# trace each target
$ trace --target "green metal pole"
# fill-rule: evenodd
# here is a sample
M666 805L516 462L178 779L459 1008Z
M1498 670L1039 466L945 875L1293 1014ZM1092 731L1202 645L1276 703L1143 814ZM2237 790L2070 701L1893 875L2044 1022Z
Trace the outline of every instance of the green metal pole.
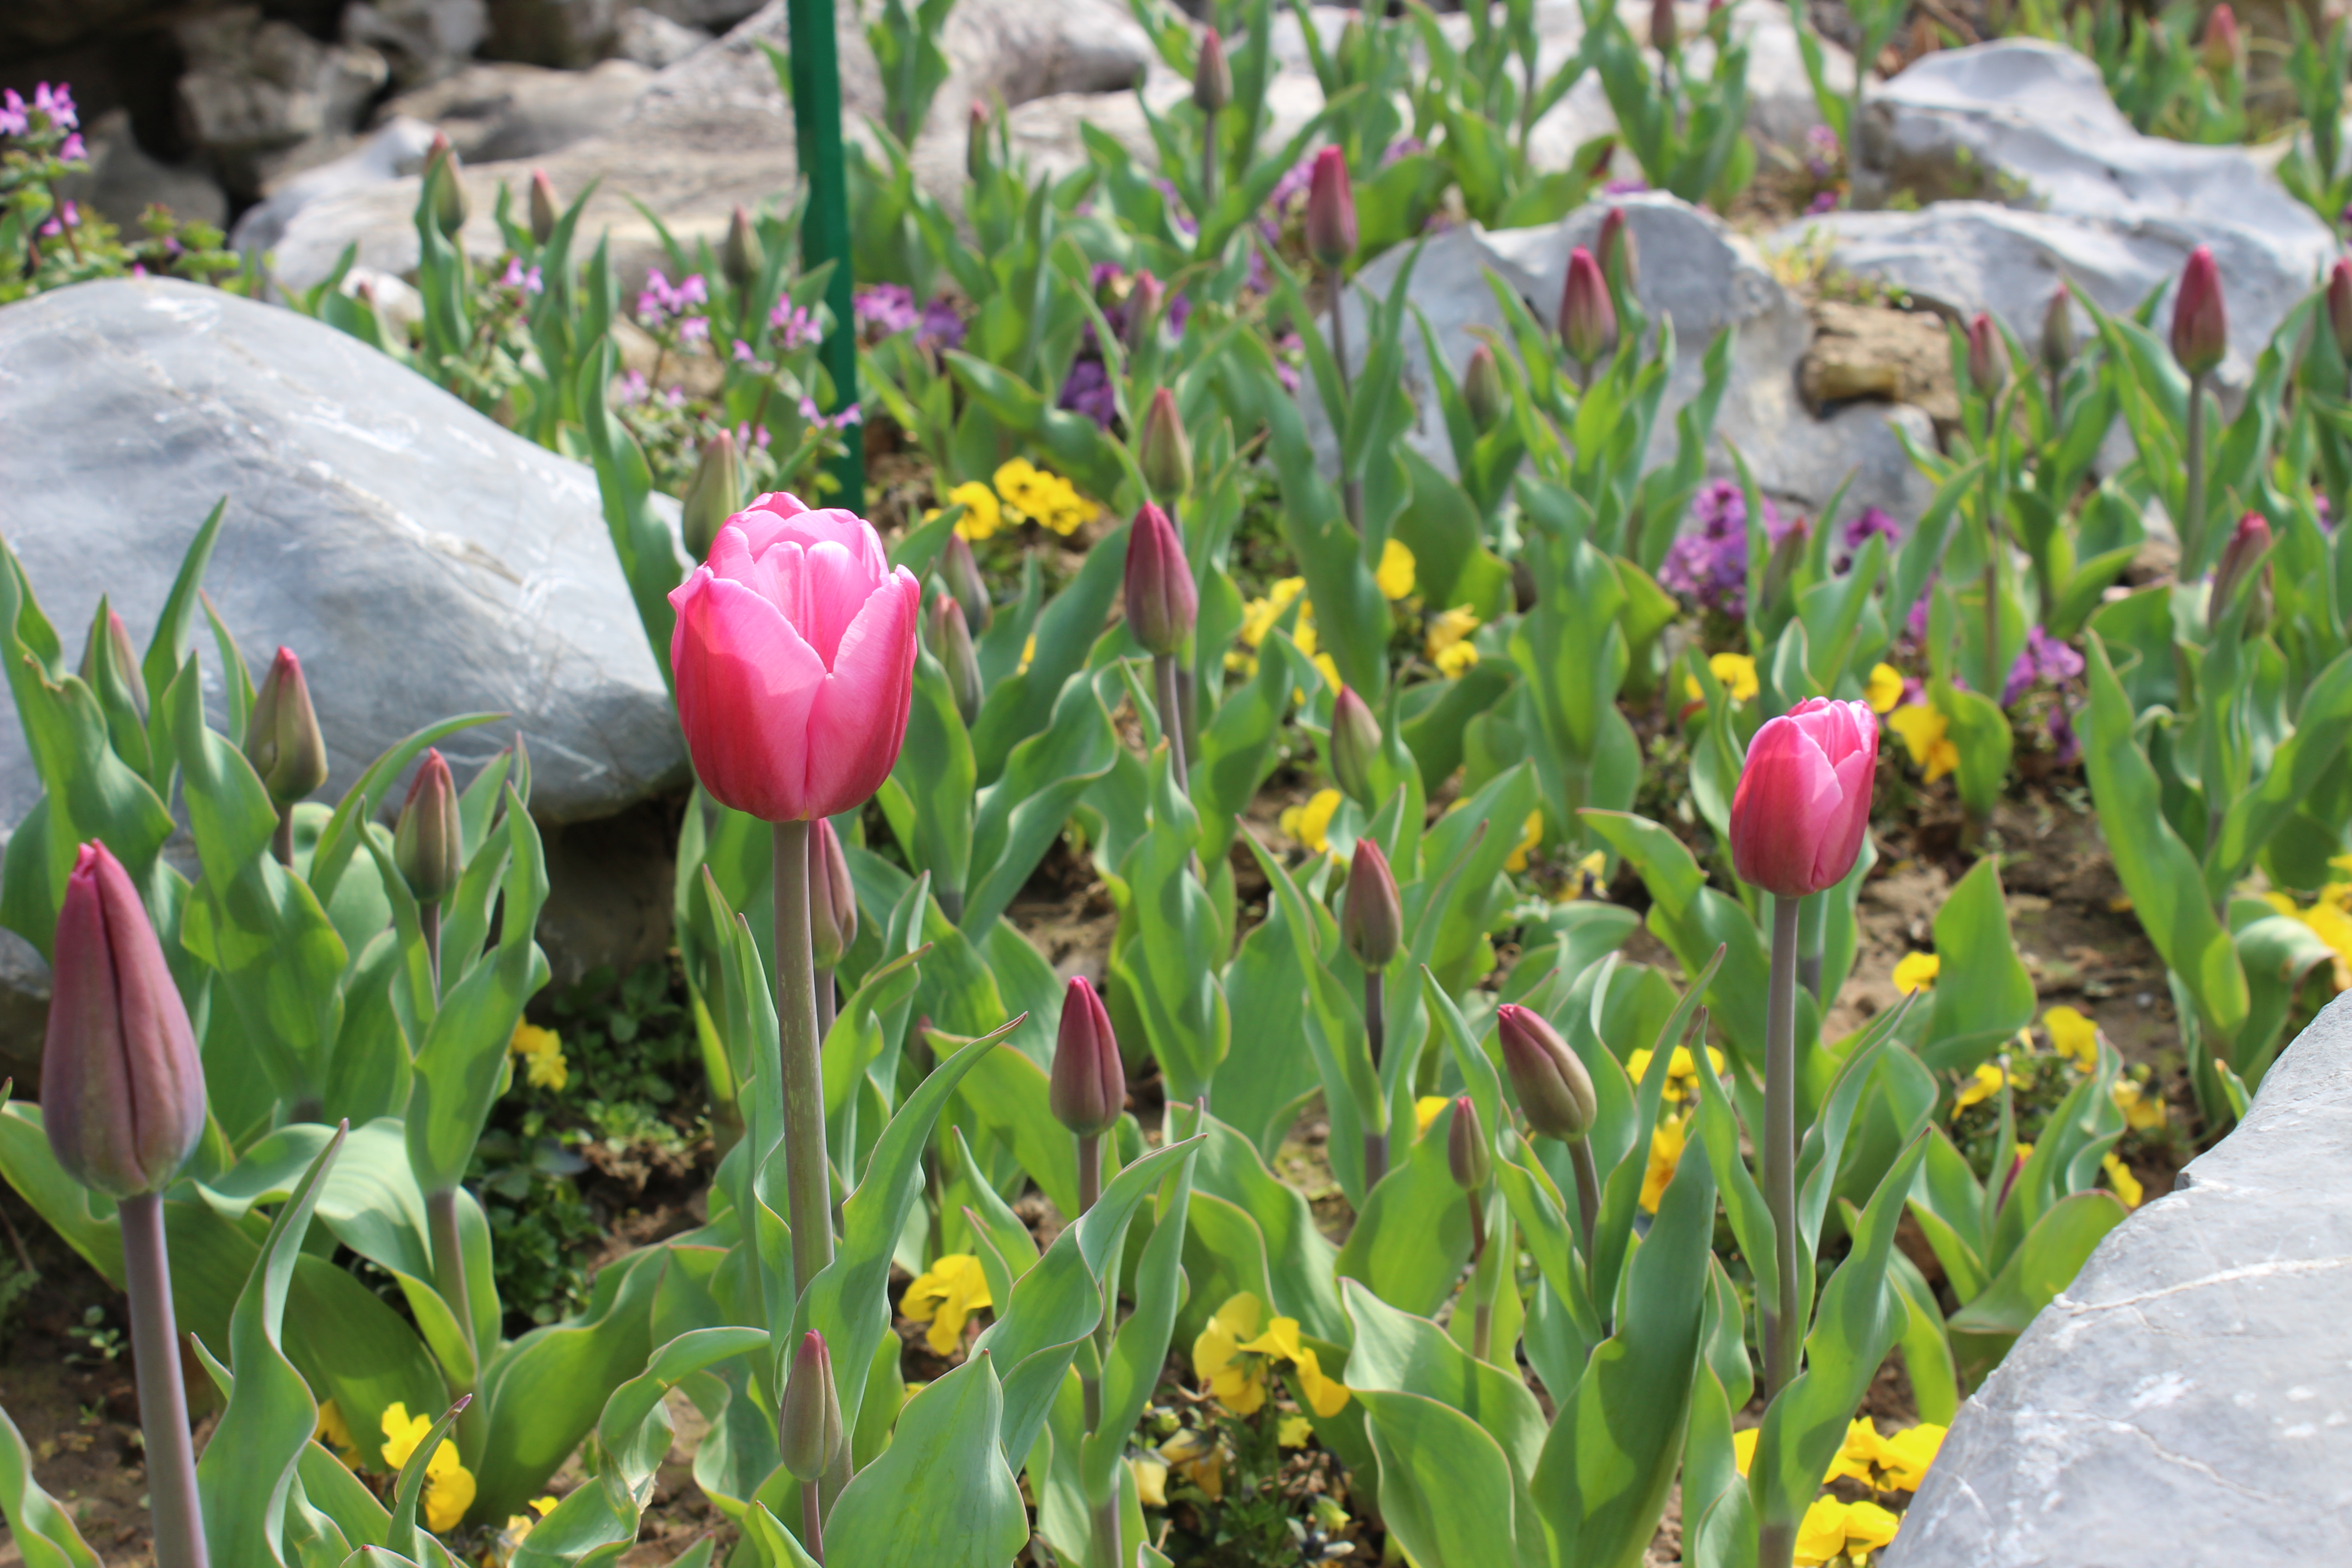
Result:
M834 0L789 0L788 23L797 157L807 184L808 200L802 226L803 265L812 268L834 262L826 296L835 323L823 348L823 359L836 390L835 413L857 401L855 326L849 226ZM863 508L862 426L845 432L846 450L833 469L843 489L832 503L861 512Z

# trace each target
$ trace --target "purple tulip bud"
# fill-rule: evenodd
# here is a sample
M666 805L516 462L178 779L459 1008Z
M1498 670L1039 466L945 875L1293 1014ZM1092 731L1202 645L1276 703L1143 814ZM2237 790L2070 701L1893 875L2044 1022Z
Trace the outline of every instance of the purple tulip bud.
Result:
M1465 405L1475 429L1482 433L1493 427L1504 415L1506 393L1499 368L1491 349L1483 342L1474 348L1465 370L1462 389Z
M2043 364L2053 374L2062 374L2074 359L2077 346L2071 306L2071 290L2063 279L2046 306L2041 338L2041 353Z
M1205 114L1213 114L1231 102L1234 91L1233 77L1225 48L1217 29L1212 27L1205 30L1201 41L1192 84L1192 102Z
M1448 1137L1448 1169L1455 1184L1466 1192L1475 1194L1484 1189L1492 1173L1492 1159L1488 1141L1481 1125L1475 1107L1469 1095L1455 1098Z
M1172 390L1163 385L1154 391L1143 420L1138 466L1153 493L1172 502L1188 491L1192 476L1192 456L1189 437L1181 419Z
M1570 1142L1581 1139L1591 1129L1597 1110L1593 1085L1580 1059L1541 1016L1516 1004L1506 1004L1497 1009L1498 1030L1506 1065L1532 1130Z
M1589 374L1592 364L1613 353L1618 343L1618 324L1607 284L1592 254L1580 246L1571 251L1559 316L1559 332L1569 353Z
M969 630L985 634L992 621L992 605L969 542L961 535L951 532L941 551L939 570L942 581L962 607Z
M1172 655L1192 631L1197 616L1197 593L1181 537L1165 512L1156 505L1146 501L1131 527L1125 569L1125 599L1128 625L1139 645L1155 655Z
M1367 971L1383 971L1397 954L1402 943L1402 911L1398 890L1386 858L1377 842L1368 834L1357 838L1341 913L1340 931L1347 949Z
M530 189L529 211L530 230L537 244L543 246L549 242L560 218L562 208L551 183L543 169L535 168L532 173Z
M856 942L859 918L855 889L839 838L829 818L817 817L809 837L809 896L814 961L816 968L827 971L836 966L844 952Z
M2273 609L2272 566L2268 557L2273 532L2263 515L2251 511L2242 516L2223 550L2216 569L2210 602L2210 617L2218 619L2226 613L2242 584L2248 584L2249 601L2243 629L2248 637L2259 636L2268 626Z
M461 833L456 788L448 765L437 748L427 751L408 792L395 826L394 857L395 865L419 903L436 903L456 889L463 872Z
M705 441L681 507L681 537L691 557L698 563L706 560L720 529L745 502L742 464L732 434L723 428Z
M982 679L972 642L961 605L950 593L943 591L934 596L929 621L931 652L943 668L959 710L968 726L976 720L982 696Z
M1305 224L1306 245L1311 258L1319 265L1332 268L1342 267L1356 250L1358 229L1350 183L1344 153L1338 147L1325 147L1318 152L1313 163Z
M2180 367L2193 377L2208 374L2222 362L2228 348L2228 321L2218 267L2209 247L2200 245L2190 254L2176 291L2171 334L2171 347Z
M147 912L127 872L100 842L82 845L67 885L55 936L51 1000L42 1060L42 1122L58 1166L88 1187L119 1199L162 1191L194 1150L205 1126L205 1087L191 1025Z
M2326 290L2326 305L2328 321L2340 353L2348 361L2352 361L2352 262L2339 258L2335 263L2329 274Z
M760 278L764 267L763 249L751 219L745 207L739 204L734 208L721 254L721 269L730 285L739 290L747 289Z
M325 744L298 656L281 645L257 696L247 721L245 754L280 810L313 793L326 782L330 771Z
M1384 746L1382 730L1368 705L1351 688L1342 685L1334 700L1328 761L1332 773L1342 791L1370 810L1377 805L1373 797L1372 769Z
M833 1463L844 1439L843 1422L828 1347L820 1331L805 1331L794 1354L787 1378L779 1421L780 1455L783 1468L803 1483L817 1481Z
M1995 396L2007 383L2008 363L1998 332L1989 314L1979 311L1970 321L1966 331L1966 368L1970 384L1980 394L1988 397Z
M1082 1138L1098 1136L1115 1127L1126 1103L1125 1075L1118 1044L1105 1004L1092 984L1083 976L1072 978L1066 990L1049 1081L1049 1105L1053 1115L1075 1135Z
M1639 290L1638 247L1624 207L1613 207L1604 216L1596 242L1596 258L1605 279L1619 289L1629 293Z
M1650 42L1664 55L1675 51L1678 41L1678 28L1674 0L1653 0L1650 26Z

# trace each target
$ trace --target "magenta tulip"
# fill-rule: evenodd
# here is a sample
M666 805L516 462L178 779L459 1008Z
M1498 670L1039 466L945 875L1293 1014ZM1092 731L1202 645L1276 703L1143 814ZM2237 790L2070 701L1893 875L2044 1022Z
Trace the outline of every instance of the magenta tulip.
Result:
M1192 632L1198 613L1197 592L1180 532L1160 507L1146 501L1130 529L1124 580L1126 612L1129 629L1142 647L1155 655L1173 655Z
M1081 975L1072 979L1067 986L1049 1079L1049 1109L1057 1121L1079 1138L1097 1137L1114 1127L1125 1107L1126 1090L1123 1065L1107 1008L1091 983Z
M1192 102L1205 114L1213 114L1231 102L1234 93L1233 75L1222 37L1216 28L1209 27L1202 35L1198 53L1192 84Z
M1615 351L1619 326L1608 288L1597 260L1588 249L1578 246L1571 252L1559 314L1559 331L1570 356L1587 369Z
M920 603L920 587L910 571L890 566L873 526L844 509L811 510L791 495L769 492L725 522L704 564L668 597L677 616L670 649L680 721L701 783L719 803L770 822L803 821L856 808L870 797L896 763L908 721Z
M1309 256L1322 267L1342 267L1357 248L1358 228L1345 154L1338 147L1325 147L1317 155L1312 168L1305 225L1305 238Z
M1877 721L1867 703L1814 698L1765 724L1750 744L1732 805L1730 835L1736 869L1743 881L1782 898L1801 898L1839 883L1853 867L1867 826L1878 743Z
M1368 972L1386 969L1402 945L1402 915L1399 891L1383 851L1373 838L1368 835L1357 838L1339 923L1345 947Z
M202 1136L205 1117L205 1082L191 1025L150 919L130 876L101 842L82 845L66 888L53 949L52 997L42 1058L42 1122L58 1165L85 1185L119 1199L159 1191L175 1175Z
M2228 350L2227 315L2218 268L2210 248L2200 245L2190 253L2176 291L2170 344L2181 368L2194 377L2209 373L2221 363Z
M1504 1061L1531 1129L1536 1132L1570 1142L1580 1141L1590 1130L1597 1113L1595 1089L1580 1058L1541 1015L1517 1004L1503 1004L1496 1011L1496 1024Z

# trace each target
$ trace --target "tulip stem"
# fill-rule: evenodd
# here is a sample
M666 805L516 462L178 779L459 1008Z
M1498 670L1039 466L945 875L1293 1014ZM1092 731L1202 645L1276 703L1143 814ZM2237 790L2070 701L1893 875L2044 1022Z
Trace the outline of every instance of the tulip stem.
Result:
M1384 1054L1385 1034L1384 994L1381 971L1368 968L1365 976L1364 1013L1368 1047L1376 1081ZM1366 1200L1388 1172L1389 1141L1386 1131L1372 1126L1363 1132L1364 1187Z
M818 1030L808 881L810 823L793 820L773 826L774 949L782 1087L783 1091L789 1216L796 1296L804 1293L816 1275L833 1261L834 1247L822 1095L821 1040Z
M1081 1367L1082 1408L1085 1429L1090 1434L1099 1433L1103 1419L1102 1381L1110 1351L1117 1297L1117 1273L1114 1266L1104 1283L1103 1310L1094 1332L1097 1365L1091 1373ZM1077 1135L1078 1217L1089 1212L1100 1197L1102 1163L1100 1134ZM1115 1471L1110 1493L1097 1503L1092 1520L1098 1556L1108 1564L1120 1562L1120 1498Z
M198 1492L170 1280L169 1258L160 1194L148 1193L121 1200L119 1210L128 1289L136 1384L146 1458L157 1568L207 1568L209 1559Z
M2208 373L2200 372L2190 376L2186 430L2186 489L2184 516L2176 523L2181 555L2178 574L2181 582L2194 582L2204 574L2202 557L2203 515L2205 509L2205 483L2204 402Z
M1327 268L1331 329L1331 349L1343 404L1350 399L1350 383L1344 318L1344 285L1340 268L1334 266ZM1349 526L1360 535L1362 529L1362 486L1360 478L1346 471L1346 456L1341 452L1341 488L1345 514Z
M1796 1132L1795 989L1801 900L1776 894L1773 902L1773 934L1768 994L1765 1082L1764 1194L1773 1220L1778 1282L1777 1310L1768 1320L1765 1343L1767 1399L1776 1395L1796 1374L1804 1333L1798 1278L1799 1242L1795 1187Z
M1211 109L1203 112L1201 182L1202 198L1197 215L1204 224L1216 204L1219 160L1218 110Z
M445 1368L445 1381L453 1401L465 1400L475 1392L478 1375L479 1359L457 1215L457 1191L453 1186L426 1194L425 1199L436 1287L455 1321L467 1361L462 1368ZM486 1408L478 1400L470 1402L459 1418L459 1449L478 1455L484 1452Z
M418 912L420 929L426 954L432 992L436 1004L439 998L441 968L440 956L441 912L438 900L420 902Z
M1469 1291L1473 1311L1472 1354L1481 1362L1487 1360L1491 1350L1495 1270L1489 1257L1489 1240L1486 1222L1486 1192L1476 1191L1465 1193L1471 1228L1470 1278Z
M1827 894L1808 895L1802 905L1799 957L1799 982L1819 1003L1822 999L1822 981L1826 932Z
M1608 1315L1604 1304L1597 1300L1599 1287L1594 1241L1599 1205L1600 1184L1588 1137L1578 1137L1569 1146L1577 1191L1580 1240L1585 1258L1589 1294L1595 1295L1594 1309L1605 1320Z
M1189 771L1175 658L1172 654L1154 654L1153 658L1156 694L1160 729L1169 747L1173 781L1179 792L1189 793Z
M289 804L280 809L277 825L272 840L272 855L283 868L290 870L294 868L293 806Z
M817 1564L824 1563L820 1480L809 1480L801 1483L802 1502L803 1542L809 1557Z

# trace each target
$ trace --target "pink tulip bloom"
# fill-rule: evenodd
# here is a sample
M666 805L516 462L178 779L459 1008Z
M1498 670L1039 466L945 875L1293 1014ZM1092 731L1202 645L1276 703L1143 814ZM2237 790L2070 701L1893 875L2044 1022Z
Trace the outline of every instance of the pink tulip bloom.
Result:
M670 649L679 716L698 773L707 789L721 803L772 823L834 816L866 802L896 763L908 722L921 590L910 571L891 567L872 525L844 509L811 510L792 495L769 492L721 525L707 562L668 597L677 616Z
M1851 871L1867 827L1878 745L1877 720L1866 703L1815 698L1765 723L1749 746L1731 810L1730 838L1737 872L1745 882L1782 898L1802 897L1835 885Z

